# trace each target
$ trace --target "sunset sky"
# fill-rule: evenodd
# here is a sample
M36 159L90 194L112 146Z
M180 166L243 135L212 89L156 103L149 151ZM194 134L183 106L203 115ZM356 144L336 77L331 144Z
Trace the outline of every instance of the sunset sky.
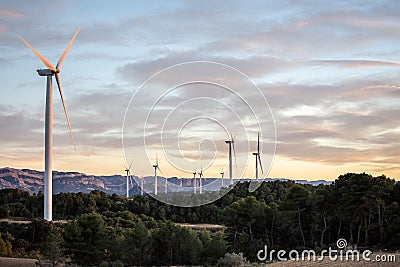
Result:
M168 94L151 121L152 133L143 137L146 116L161 93L184 80L193 81L211 75L211 79L238 85L241 71L260 88L241 86L237 95L249 100L248 105L260 114L263 148L264 175L271 178L278 177L314 180L321 179L332 180L345 172L365 172L400 179L400 1L303 1L2 1L0 5L0 67L1 71L0 126L0 167L44 169L44 116L46 79L37 75L36 69L45 67L17 37L19 33L47 59L54 64L78 27L82 28L61 69L61 81L77 148L74 153L58 92L54 87L54 115L53 170L76 171L98 175L123 174L124 155L121 142L124 114L130 101L135 104L127 114L128 126L124 133L131 137L125 147L128 162L132 161L134 175L152 175L156 149L163 176L191 177L190 172L203 166L206 177L219 177L221 169L227 170L227 150L225 129L236 136L237 159L244 177L254 177L254 158L250 153L256 149L258 127L241 128L240 121L253 126L254 121L226 90L202 84L184 86ZM168 83L164 80L139 89L140 85L153 74L174 65L192 61L212 61L237 69L237 74L215 70L202 65L192 69L186 66L168 75ZM163 126L170 127L163 134L164 145L157 142ZM260 104L262 94L270 106ZM176 116L167 122L168 113ZM179 114L170 111L179 106ZM274 134L273 121L276 128L276 141Z

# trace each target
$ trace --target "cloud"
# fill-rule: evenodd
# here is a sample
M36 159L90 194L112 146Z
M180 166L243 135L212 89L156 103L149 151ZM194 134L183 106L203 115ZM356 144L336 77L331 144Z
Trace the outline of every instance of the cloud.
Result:
M44 126L43 121L38 114L32 114L13 108L15 107L2 105L0 107L0 128L2 129L0 141L3 147L5 146L10 147L35 147L38 142L40 143L42 137L40 129Z
M343 68L367 68L388 67L395 67L400 65L400 62L389 61L369 60L346 60L335 59L331 60L313 60L309 63L319 65L330 65L337 66Z
M0 17L18 18L20 18L24 15L22 13L15 11L4 9L0 9Z
M121 129L125 108L137 86L153 74L169 66L187 61L206 60L224 63L240 70L256 81L270 104L277 123L278 139L278 155L294 160L336 165L352 162L396 170L398 165L399 137L397 126L399 112L398 55L399 31L398 5L375 2L356 1L349 4L346 0L320 5L306 1L285 1L270 3L233 1L227 10L225 3L192 1L137 7L133 4L116 6L60 3L50 5L51 12L43 13L41 5L32 6L24 2L6 2L1 10L0 40L6 52L0 59L3 69L19 68L27 58L36 60L16 37L19 33L47 57L57 58L79 23L84 25L68 60L75 62L74 68L65 73L67 87L76 90L67 94L67 105L75 138L82 152L87 155L117 154L121 146ZM204 97L197 103L189 102L180 114L185 119L204 114L214 116L231 128L240 128L241 122L228 107L232 107L251 129L250 136L256 133L256 125L247 107L233 95L217 86L194 84L176 90L162 100L149 127L150 145L156 144L157 130L173 107L187 100ZM134 148L143 147L143 119L149 110L159 96L159 89L164 85L175 85L183 81L209 78L239 89L240 95L250 106L268 113L268 106L256 102L262 97L241 81L242 77L234 73L212 72L207 78L207 67L197 67L171 73L164 84L153 83L141 96L140 101L134 104L135 113L125 137ZM11 153L3 153L9 158L23 154L24 146L39 151L43 147L43 116L22 106L18 107L1 106L0 110L1 142ZM68 130L59 100L55 97L54 120L55 148L57 152L69 154L71 147ZM191 154L190 142L217 131L211 122L197 121L201 128L191 123L181 139L185 156L195 160L198 154ZM175 117L169 124L164 137L167 142L175 142L176 132L186 120ZM215 138L218 151L226 151L223 133ZM4 93L15 91L11 82L5 82ZM204 100L205 96L219 100L227 106ZM237 147L239 153L246 153L247 144ZM239 141L245 142L244 134L239 134ZM262 119L262 123L271 123L268 117ZM250 147L254 147L254 141L250 138ZM174 157L181 156L174 150ZM205 146L211 151L213 146ZM18 145L11 150L14 143Z

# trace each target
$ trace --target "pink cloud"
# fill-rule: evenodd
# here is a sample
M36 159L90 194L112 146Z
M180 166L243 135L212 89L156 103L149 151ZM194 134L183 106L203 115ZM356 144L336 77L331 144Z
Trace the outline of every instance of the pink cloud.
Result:
M15 18L19 18L23 16L22 13L21 13L14 11L4 9L0 9L0 16L3 17Z

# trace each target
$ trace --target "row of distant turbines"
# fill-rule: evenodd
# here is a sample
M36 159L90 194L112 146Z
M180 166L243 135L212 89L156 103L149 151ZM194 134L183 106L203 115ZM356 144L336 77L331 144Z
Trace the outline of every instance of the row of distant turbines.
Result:
M201 195L203 192L203 179L204 177L202 165L200 171L194 170L193 175L193 192L195 195L198 191ZM233 175L232 171L233 167L232 156L236 159L235 144L234 138L231 136L230 140L224 142L229 145L229 152L228 156L229 160L229 184L232 185L233 183ZM258 166L260 166L262 174L263 172L262 163L261 159L260 142L260 137L258 132L257 141L257 151L252 153L255 157L255 178L257 182L259 178ZM154 165L151 166L154 168L154 195L158 195L158 177L157 170L161 172L161 170L159 166L157 152L156 155L156 161ZM130 171L132 163L128 166L124 166L126 174L126 197L129 198L129 184L133 185L132 177ZM144 184L144 180L143 175L140 181L141 194L143 197ZM221 177L221 187L224 187L224 175L225 173L223 169L220 173ZM165 185L164 183L165 194L169 193L168 192L168 179L165 178ZM180 180L179 188L183 189L182 178ZM198 175L198 178L195 176Z
M52 221L52 139L53 117L52 79L54 75L60 95L70 134L73 146L76 151L76 148L69 119L66 105L64 99L60 78L60 70L65 58L78 34L81 28L79 27L62 53L55 67L35 49L25 40L19 34L18 37L39 59L47 69L37 69L38 75L47 77L46 88L45 121L45 151L44 155L45 161L44 186L44 219L48 221ZM233 185L232 166L232 150L235 155L234 142L233 137L231 140L225 141L229 146L229 174L230 184ZM257 152L253 153L256 157L256 178L258 181L258 165L259 163L262 171L262 168L260 154L260 148L259 135L258 140ZM132 178L130 174L130 166L126 166L125 170L127 174L126 187L126 196L129 197L129 183L133 184ZM161 171L158 164L158 157L155 164L153 165L155 182L154 185L154 194L157 195L157 170ZM202 194L202 188L203 168L198 174L200 178L199 191ZM141 193L143 196L144 180L142 176L141 183ZM194 186L194 191L196 194L196 170L194 174L195 181ZM165 181L165 193L168 193L167 182L167 178ZM223 187L224 175L224 171L221 172Z

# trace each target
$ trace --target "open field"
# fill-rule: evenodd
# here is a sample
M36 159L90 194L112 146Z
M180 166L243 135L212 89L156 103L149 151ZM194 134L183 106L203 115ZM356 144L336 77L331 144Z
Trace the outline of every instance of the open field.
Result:
M208 224L200 223L196 224L184 223L176 223L176 225L178 225L182 227L185 227L190 228L196 230L206 229L207 230L222 230L226 229L226 227L222 225L214 224Z
M3 222L11 223L16 224L29 224L33 221L29 219L23 219L11 218L7 218L5 219L0 219L0 223ZM53 220L53 223L68 223L68 221L66 220Z

